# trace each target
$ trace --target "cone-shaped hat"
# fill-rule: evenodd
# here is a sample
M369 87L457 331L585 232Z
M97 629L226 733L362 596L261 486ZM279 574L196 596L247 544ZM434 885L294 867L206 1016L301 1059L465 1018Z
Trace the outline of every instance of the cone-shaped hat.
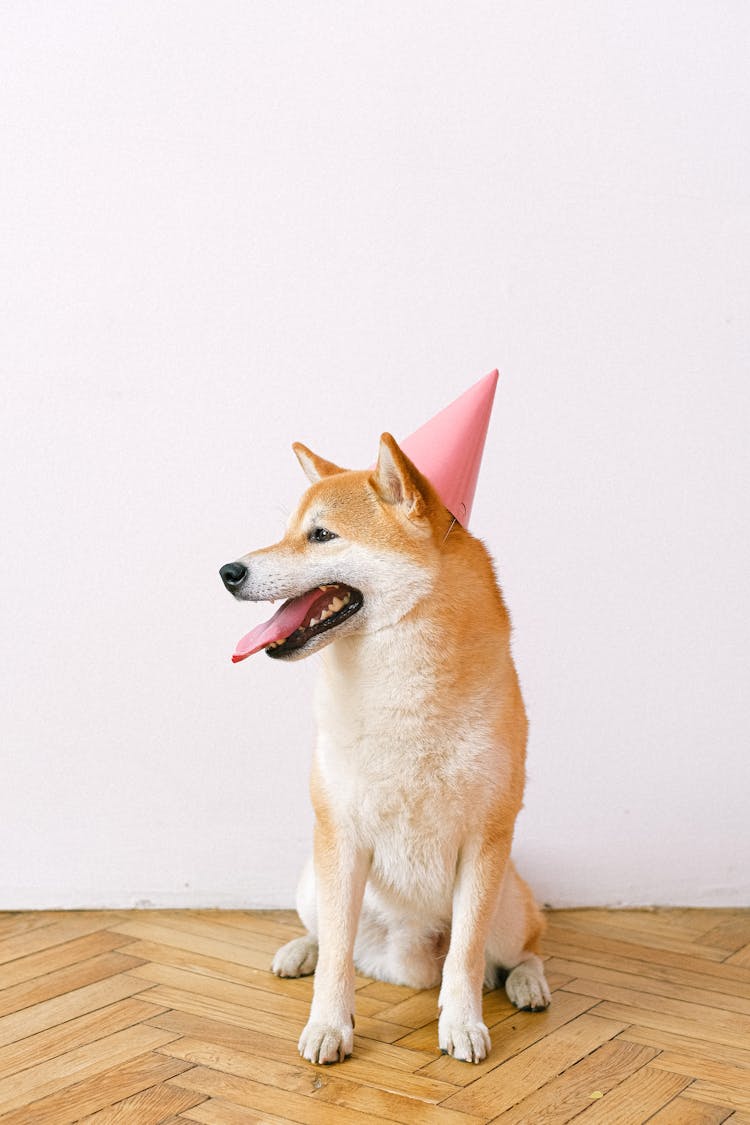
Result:
M499 373L495 370L475 384L406 439L399 443L404 452L430 481L448 510L462 526L468 527Z

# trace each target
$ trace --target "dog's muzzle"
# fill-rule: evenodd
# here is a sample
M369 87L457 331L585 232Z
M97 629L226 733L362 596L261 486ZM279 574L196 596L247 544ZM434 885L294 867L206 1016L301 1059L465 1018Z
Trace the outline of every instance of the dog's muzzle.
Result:
M234 594L238 591L245 579L247 574L247 567L241 563L236 561L225 564L221 567L219 572L222 580L225 586L229 592Z

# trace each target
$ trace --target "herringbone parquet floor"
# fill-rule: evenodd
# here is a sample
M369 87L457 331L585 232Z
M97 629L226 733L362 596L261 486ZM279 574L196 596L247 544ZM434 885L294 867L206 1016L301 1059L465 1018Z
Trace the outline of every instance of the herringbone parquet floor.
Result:
M355 1055L340 1067L316 1068L300 1060L295 1047L312 992L310 980L277 980L267 969L275 947L301 931L292 913L191 911L24 913L0 915L0 1125L58 1125L79 1120L105 1125L297 1123L308 1125L371 1125L383 1121L417 1125L560 1125L573 1120L588 1125L715 1125L750 1125L750 911L604 911L553 912L544 948L554 1002L546 1014L517 1013L500 990L485 996L485 1016L494 1040L490 1058L476 1067L441 1056L436 1045L436 995L359 979Z

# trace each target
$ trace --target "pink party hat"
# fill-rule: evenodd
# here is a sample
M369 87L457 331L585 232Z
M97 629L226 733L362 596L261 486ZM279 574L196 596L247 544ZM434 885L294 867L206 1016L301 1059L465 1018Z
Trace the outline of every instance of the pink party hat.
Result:
M494 370L475 384L406 439L399 443L404 452L430 481L448 510L462 526L468 527L481 462L498 379L498 371Z

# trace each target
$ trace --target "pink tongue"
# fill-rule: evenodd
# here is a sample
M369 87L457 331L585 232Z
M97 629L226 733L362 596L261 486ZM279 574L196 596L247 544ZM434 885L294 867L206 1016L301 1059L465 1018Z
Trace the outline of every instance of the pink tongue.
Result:
M317 601L323 599L324 593L317 588L307 593L285 602L270 620L257 626L240 640L232 657L232 662L236 663L275 642L283 640L290 636L306 619L310 610Z

